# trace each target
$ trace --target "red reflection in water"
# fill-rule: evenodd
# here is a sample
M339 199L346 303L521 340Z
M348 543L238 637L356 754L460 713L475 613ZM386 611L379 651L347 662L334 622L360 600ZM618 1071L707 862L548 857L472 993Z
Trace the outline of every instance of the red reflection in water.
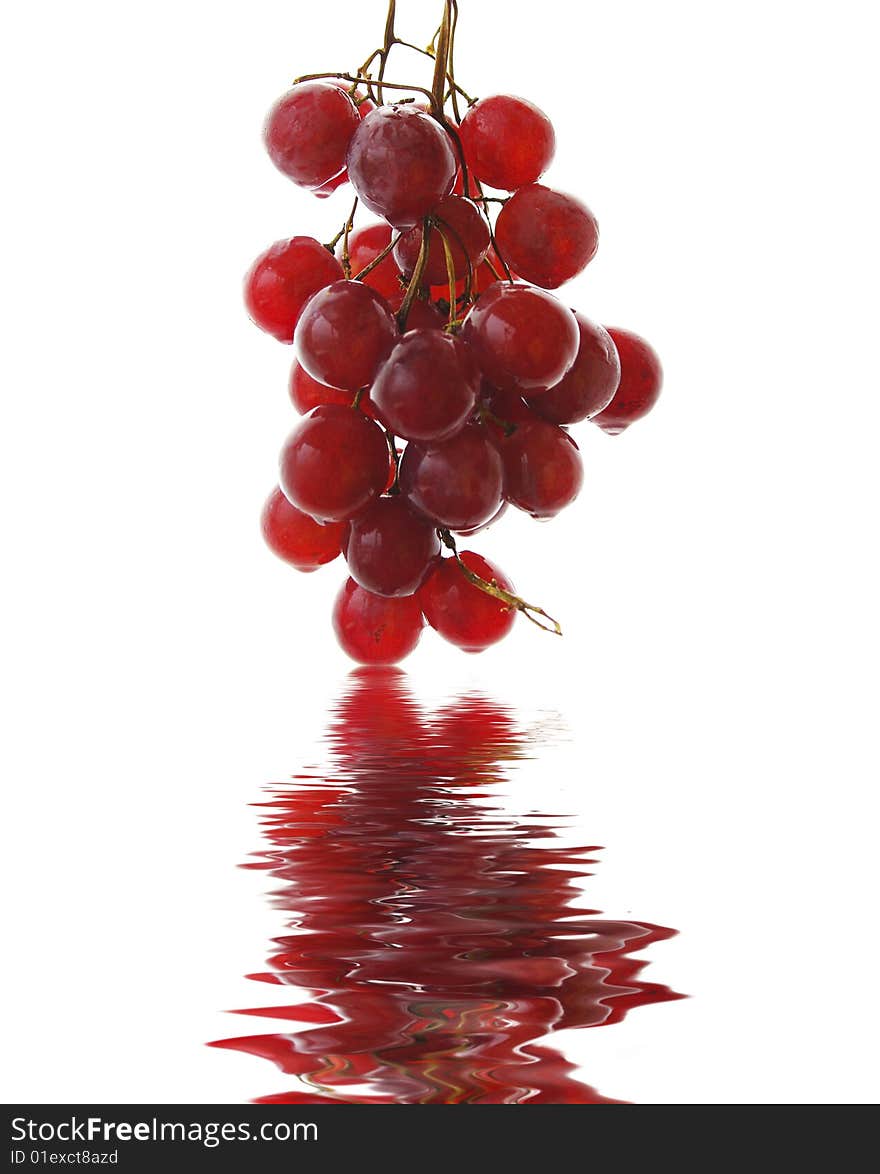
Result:
M635 1006L678 998L669 988L640 979L644 964L629 955L676 932L646 923L597 919L573 904L594 848L554 846L558 831L547 822L516 819L491 802L492 785L504 779L503 763L527 756L530 736L516 728L511 712L479 696L465 696L434 714L425 714L410 695L405 674L393 669L355 670L329 730L334 772L272 787L263 827L269 846L255 865L284 883L273 895L279 907L292 915L289 934L276 939L269 972L249 976L263 982L305 988L311 1001L239 1012L306 1024L290 1034L271 1033L218 1041L215 1045L267 1058L299 1081L295 1090L261 1098L257 1103L617 1103L577 1080L561 1053L533 1042L558 1029L618 1023ZM566 817L551 816L559 829Z

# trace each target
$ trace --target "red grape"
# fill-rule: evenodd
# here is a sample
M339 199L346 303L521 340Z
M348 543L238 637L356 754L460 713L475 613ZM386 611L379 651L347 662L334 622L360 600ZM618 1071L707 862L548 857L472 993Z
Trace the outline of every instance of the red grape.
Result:
M352 89L354 84L344 79L329 79L329 84L333 85L347 93L354 103L362 120L367 114L376 109L376 104L366 94L359 83Z
M427 519L413 511L405 500L398 496L379 498L351 522L345 552L350 574L364 588L382 596L404 596L413 594L423 582L433 561L439 555L440 545L435 528Z
M537 518L551 517L577 497L583 483L583 467L579 451L574 441L563 429L537 418L533 422L518 424L515 432L500 445L503 460L505 497L514 505Z
M504 268L495 250L490 246L486 254L486 258L475 270L471 284L471 293L474 297L483 292L496 282L505 278ZM431 296L435 299L451 300L448 283L431 286ZM456 282L454 294L455 299L461 298L466 293L466 280L462 279ZM514 279L518 276L512 272Z
M409 309L404 329L406 333L416 329L443 330L447 320L432 303L417 296L412 302ZM406 291L401 289L397 295L389 299L389 306L397 316L405 297Z
M386 488L391 457L386 436L379 426L359 411L337 405L323 405L312 410L290 434L281 454L281 486L287 499L299 509L322 521L344 521L354 516Z
M459 165L452 191L456 195L465 195L464 170ZM472 174L468 170L468 180L469 198L473 199L478 197L479 193L478 182ZM458 128L459 133L460 135L460 126Z
M432 117L410 105L381 106L365 118L355 132L348 149L347 164L350 180L363 205L398 228L408 228L419 222L452 190L457 165L456 155L448 134Z
M353 404L354 396L351 391L329 387L313 379L295 359L289 377L289 393L292 404L300 415L305 415L315 407L324 404L336 404L349 407ZM359 401L359 409L369 417L375 418L374 408L367 393L363 393Z
M355 278L361 270L365 268L389 245L392 238L392 229L385 223L375 223L355 229L349 236L349 254L352 274ZM393 298L402 291L401 276L393 255L391 253L362 279L364 283L372 287L385 298ZM341 241L337 251L340 254L343 246Z
M371 99L364 96L360 90L356 90L354 96L349 93L351 84L343 80L331 80L330 84L348 93L355 103L360 120L377 107ZM320 187L313 189L313 193L320 198L326 198L343 185L347 183L349 179L347 169L343 168L339 173Z
M393 433L407 440L426 441L443 440L462 428L473 411L482 376L470 349L462 340L440 331L427 329L408 332L396 346L380 370L371 389L371 398L382 421Z
M456 277L463 278L467 275L469 261L472 270L476 270L486 256L490 242L489 227L473 202L456 195L444 197L433 211L431 219L436 219L439 227L432 227L428 240L428 253L422 281L426 285L441 285L449 282L446 255L441 232L445 234L448 243ZM421 225L416 225L402 236L394 250L394 256L401 270L408 275L414 272L422 242L423 230Z
M589 208L572 196L535 183L517 191L503 207L497 219L495 234L499 250L511 266L527 281L546 289L555 289L580 273L594 256L598 245L598 226Z
M305 415L313 408L322 404L338 404L344 406L351 406L354 397L350 391L331 388L313 379L297 360L294 360L290 373L289 386L289 395L294 406L301 415ZM360 401L361 410L365 407L365 396Z
M412 441L406 448L401 463L399 480L402 491L415 507L442 527L458 530L476 527L492 518L501 506L503 486L503 468L500 454L483 427L473 422L449 439L433 444L419 445Z
M526 392L551 386L558 382L573 364L578 349L579 333L576 319L570 310L545 291L524 285L496 282L483 293L465 320L462 337L473 346L485 374L492 384L502 389Z
M467 529L457 531L458 535L469 537L487 529L500 519L506 512L508 508L508 501L502 501L501 505L496 513L487 521L477 526Z
M484 385L482 405L486 410L480 417L484 426L496 445L502 446L519 425L532 422L538 418L517 393L508 391L499 391Z
M318 291L343 276L342 267L330 251L313 238L301 236L276 242L255 261L245 279L245 300L249 315L260 328L286 343L291 343L297 322L307 301Z
M593 416L592 420L606 432L613 435L621 432L633 422L648 413L657 401L662 386L663 374L659 358L651 346L637 334L618 328L607 328L618 352L621 372L619 386L610 402L604 410Z
M387 303L375 290L361 282L343 280L334 283L314 296L303 312L297 326L295 339L298 360L313 378L329 386L355 391L371 383L382 361L387 357L399 335L396 321Z
M498 390L484 384L483 391L483 398L490 412L503 424L516 424L530 422L536 418L533 411L518 393L512 391ZM490 419L486 426L498 427Z
M345 91L335 85L314 81L294 85L271 109L264 126L264 139L269 154L276 167L301 187L320 188L343 170L349 143L360 122L357 107Z
M572 424L595 415L608 405L620 382L620 362L615 344L605 329L574 310L580 334L578 354L572 367L558 384L546 391L536 392L527 398L528 405L538 415L554 424Z
M465 113L459 132L468 168L479 180L495 188L512 191L535 182L549 166L555 151L555 136L552 125L546 115L530 102L511 95L495 95L480 100Z
M516 617L516 610L469 581L454 558L440 560L417 595L427 622L445 639L469 652L479 652L500 640L510 632ZM497 567L473 551L464 551L459 555L466 566L484 580L513 593L513 585Z
M414 595L395 598L384 597L367 591L349 577L336 599L333 611L333 626L340 645L351 658L364 664L393 664L407 656L416 647L424 625L424 621L419 603Z
M280 489L276 488L265 503L261 518L261 528L266 543L277 556L303 572L311 572L339 556L347 527L345 523L320 523L291 504Z

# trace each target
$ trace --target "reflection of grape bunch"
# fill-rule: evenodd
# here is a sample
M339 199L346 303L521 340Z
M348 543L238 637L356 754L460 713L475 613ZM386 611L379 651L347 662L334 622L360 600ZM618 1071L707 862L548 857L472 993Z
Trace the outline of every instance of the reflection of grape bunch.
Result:
M581 455L566 426L589 418L613 435L651 409L662 384L659 360L647 343L629 331L602 328L549 294L584 269L597 249L597 222L579 199L537 183L553 158L556 137L548 118L530 102L504 94L473 101L455 81L452 54L458 3L446 0L443 21L429 53L435 64L431 89L387 82L384 75L391 49L401 45L422 53L395 36L392 0L383 45L355 72L301 78L271 109L264 132L274 164L294 182L322 197L349 181L358 197L341 231L328 246L304 235L277 242L256 261L246 280L247 307L257 325L297 349L289 393L302 418L282 450L280 483L263 510L263 531L270 548L300 570L312 570L343 553L350 575L335 603L334 626L342 647L358 661L396 662L414 649L426 621L448 640L468 651L481 651L507 634L518 610L540 626L559 633L557 621L516 595L506 575L479 555L457 549L456 536L471 536L494 522L510 504L538 518L551 517L577 497L583 479ZM355 228L359 204L383 220Z
M533 756L546 737L541 726L523 729L510 709L483 696L464 693L432 710L418 702L401 670L371 667L354 670L333 709L327 733L332 757L326 771L297 774L295 784L273 784L262 807L266 844L249 867L270 872L273 905L287 914L287 928L273 939L268 968L251 976L279 992L279 1005L250 1008L243 1013L289 1022L291 1028L226 1039L214 1045L269 1059L297 1080L287 1091L261 1098L261 1103L535 1104L608 1102L608 1098L577 1078L551 1036L559 1030L616 1025L635 1008L681 998L667 986L644 980L642 950L676 932L647 922L609 919L584 908L579 883L593 871L594 848L572 841L573 822L563 815L512 814L505 799L511 764Z

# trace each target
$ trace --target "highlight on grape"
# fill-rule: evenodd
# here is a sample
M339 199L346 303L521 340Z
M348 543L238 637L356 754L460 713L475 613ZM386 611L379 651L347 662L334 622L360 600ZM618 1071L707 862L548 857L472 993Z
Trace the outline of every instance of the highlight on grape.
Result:
M445 0L442 22L427 50L404 41L395 34L395 0L390 2L382 44L356 70L299 77L268 113L263 134L268 155L283 176L322 199L346 184L354 191L353 206L337 236L326 244L303 234L273 243L254 263L245 280L246 307L255 324L296 351L288 392L302 418L281 449L279 484L263 507L262 531L270 550L300 571L310 572L342 555L350 573L334 603L332 623L343 650L360 663L393 664L414 650L426 625L466 652L481 652L509 633L518 612L548 632L562 634L558 621L519 596L505 572L460 543L494 523L512 506L537 518L550 518L576 499L583 481L582 457L568 427L589 420L610 435L619 434L653 408L663 383L660 361L648 342L628 330L603 327L552 293L586 269L599 247L597 219L579 198L539 183L553 160L557 142L551 120L531 101L507 93L474 98L455 80L454 52L459 2ZM392 82L389 61L414 55L431 70L426 85Z

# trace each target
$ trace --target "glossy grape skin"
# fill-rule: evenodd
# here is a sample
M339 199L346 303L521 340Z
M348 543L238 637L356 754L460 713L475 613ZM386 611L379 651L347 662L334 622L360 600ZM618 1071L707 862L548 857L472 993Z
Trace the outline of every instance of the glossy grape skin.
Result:
M407 440L437 442L445 439L461 429L473 411L481 381L481 374L469 346L459 339L441 331L428 329L408 332L397 344L375 379L370 394L380 420L395 434Z
M643 338L627 330L608 327L608 332L618 350L621 372L619 385L612 399L605 409L592 417L592 421L610 435L615 435L624 431L629 425L649 412L658 399L663 381L663 374L659 356Z
M517 425L516 431L500 445L503 460L505 496L513 505L537 518L552 517L577 497L583 482L583 464L577 445L563 429L540 419Z
M559 382L572 365L578 351L579 333L576 320L571 311L547 292L525 285L496 282L483 293L465 320L462 336L473 348L488 380L499 389L512 390L525 394L538 388L545 389Z
M310 572L338 557L341 552L343 539L347 530L346 523L320 523L291 504L284 495L280 488L276 488L266 501L261 516L261 528L264 539L271 550L280 558L301 571Z
M337 86L319 81L296 84L277 101L268 114L264 128L264 141L270 157L277 168L299 186L313 189L320 188L342 172L345 166L345 157L352 137L360 122L357 107L345 91Z
M410 654L418 643L424 624L421 608L415 595L393 598L385 597L367 591L349 577L339 593L333 608L333 627L341 647L354 660L364 664L394 664Z
M546 289L555 289L582 272L595 254L598 246L598 225L590 210L575 197L536 183L518 190L502 208L495 227L495 236L500 252L523 279Z
M400 495L378 499L350 523L345 552L350 574L364 589L383 596L404 596L413 594L421 585L440 550L440 544L435 527L424 516L417 514Z
M427 259L422 278L422 285L448 285L448 271L445 250L441 233L445 233L451 255L456 278L464 278L468 272L468 262L475 271L485 258L490 244L489 227L474 203L459 196L451 195L444 198L433 211L431 218L437 220L439 227L433 227L429 233ZM414 272L421 247L423 230L420 223L404 234L395 246L394 257L401 270L408 275Z
M380 427L358 410L337 405L322 405L303 418L287 439L280 458L280 485L288 500L302 511L321 521L345 521L353 517L383 491L388 483L391 457L386 436Z
M620 361L614 341L603 327L592 322L580 313L573 311L578 324L580 339L578 353L573 365L560 382L548 390L528 396L526 402L538 416L555 424L571 424L595 416L609 404L620 382Z
M329 386L354 391L371 383L380 365L390 352L399 336L396 320L387 303L375 290L361 282L343 280L334 283L314 296L304 310L296 329L295 342L298 360L313 378Z
M254 262L245 279L245 301L248 312L255 324L284 343L292 343L296 325L307 302L315 293L343 276L342 267L333 255L314 238L301 236L277 241Z
M514 191L537 180L548 167L555 153L555 133L548 117L528 100L509 95L494 95L480 100L468 110L463 119L459 131L468 168L481 182L502 190Z
M381 106L365 118L355 132L348 150L347 165L350 180L362 204L397 228L410 228L421 220L452 190L457 165L456 156L450 137L431 116L409 105Z
M349 252L352 276L356 278L360 271L365 268L390 244L393 233L389 225L384 223L374 223L357 228L349 236ZM361 280L370 286L386 299L396 297L402 291L401 274L392 252ZM336 254L341 256L344 242L340 242Z
M505 637L514 625L516 610L469 582L454 558L447 558L439 562L417 595L427 621L443 638L468 652L479 653ZM474 552L467 550L459 554L467 567L481 578L511 593L515 590L509 579L490 562Z
M400 465L399 480L401 491L415 507L442 527L457 530L474 528L491 519L500 508L503 489L503 467L500 453L482 425L470 423L449 439L435 444L422 445L412 442L407 446Z

